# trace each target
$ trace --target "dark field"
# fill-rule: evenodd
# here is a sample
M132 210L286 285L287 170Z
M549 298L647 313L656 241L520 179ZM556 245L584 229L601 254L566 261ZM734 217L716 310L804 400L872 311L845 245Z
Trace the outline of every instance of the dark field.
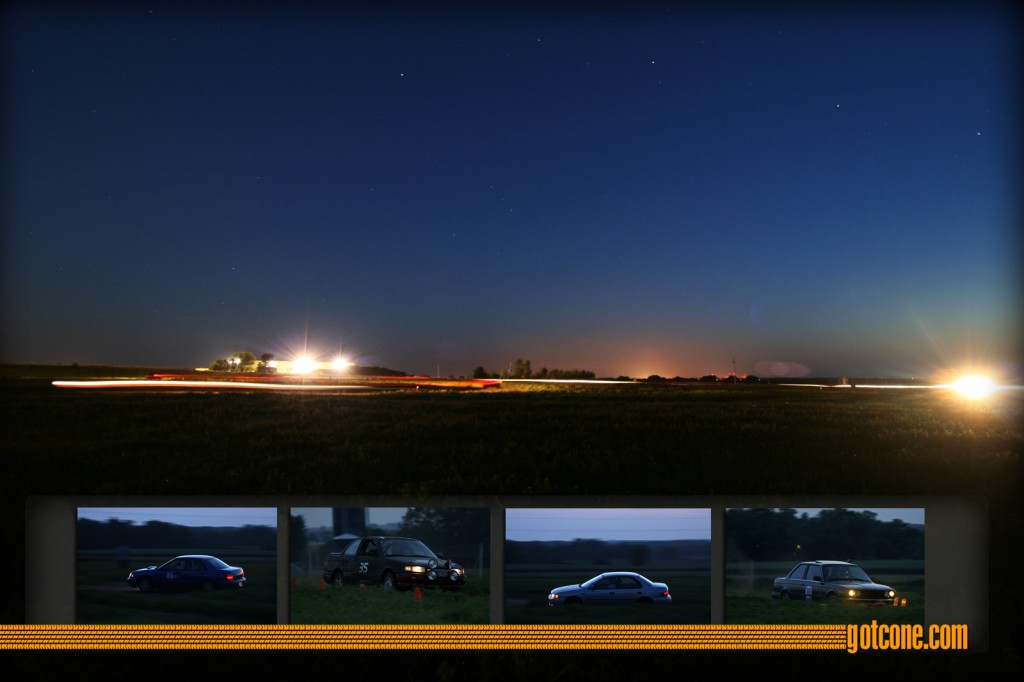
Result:
M290 591L290 623L295 624L435 624L441 623L462 624L490 624L490 604L489 575L473 574L463 589L455 591L435 589L421 589L418 601L415 591L389 592L378 585L332 587L321 585L319 580L300 580Z
M835 390L771 385L675 386L508 386L480 391L381 392L343 395L56 389L50 379L144 375L147 370L7 367L2 373L6 399L3 421L6 492L5 546L23 547L25 495L478 495L545 496L744 495L980 495L988 499L991 589L991 647L1002 660L1019 661L1018 615L1023 611L1019 581L1011 564L1023 530L1020 507L1022 434L1020 392L977 402L940 390ZM20 589L8 589L2 619L12 623L25 621Z
M249 392L57 389L46 380L7 379L3 422L10 476L34 494L428 494L542 495L877 494L976 494L999 498L1014 494L1022 441L1019 397L1000 396L993 402L972 402L944 390L836 390L775 386L516 386L465 392L433 391L334 395Z

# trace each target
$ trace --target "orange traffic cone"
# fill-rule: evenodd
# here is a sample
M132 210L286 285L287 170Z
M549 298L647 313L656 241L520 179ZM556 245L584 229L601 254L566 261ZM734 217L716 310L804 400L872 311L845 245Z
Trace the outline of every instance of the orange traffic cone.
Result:
M366 591L366 587L365 583L360 583L359 587L359 591L362 593L365 593Z
M418 602L422 601L422 594L421 590L419 586L417 586L414 591L414 600Z
M325 587L325 583L322 578L319 581L319 588L322 589Z

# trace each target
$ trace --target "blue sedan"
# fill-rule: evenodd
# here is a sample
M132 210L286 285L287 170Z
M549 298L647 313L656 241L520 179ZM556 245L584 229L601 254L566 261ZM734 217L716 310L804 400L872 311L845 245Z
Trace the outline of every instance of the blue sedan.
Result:
M618 604L672 604L668 586L664 583L656 583L635 572L611 572L601 574L581 584L557 587L548 594L548 605L599 604L613 605Z
M128 584L144 592L167 588L212 590L223 587L244 587L246 579L243 568L229 565L217 558L209 555L182 555L174 558L160 566L153 566L132 571L128 577Z

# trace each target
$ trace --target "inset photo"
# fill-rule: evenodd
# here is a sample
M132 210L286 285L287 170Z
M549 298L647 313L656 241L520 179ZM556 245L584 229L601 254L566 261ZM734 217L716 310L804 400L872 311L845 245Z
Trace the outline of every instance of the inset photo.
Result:
M710 562L711 545L710 509L652 508L515 508L506 510L505 565L505 622L511 624L580 624L667 623L690 624L710 623L711 599Z
M899 623L924 624L925 561L925 509L918 508L732 508L725 512L726 591L725 596L725 622L731 624Z
M490 574L489 570L490 512L488 508L403 507L361 508L295 508L291 511L290 542L291 581L290 622L294 624L379 624L490 623Z
M200 507L141 507L119 508L91 507L77 509L76 622L80 624L269 624L277 623L277 508Z

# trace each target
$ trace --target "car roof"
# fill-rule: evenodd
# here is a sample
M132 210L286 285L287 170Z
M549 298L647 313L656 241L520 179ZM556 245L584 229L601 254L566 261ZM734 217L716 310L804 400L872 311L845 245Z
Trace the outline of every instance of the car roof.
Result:
M367 536L362 539L387 540L404 540L419 541L415 538L401 536Z
M187 558L204 559L211 559L216 558L211 555L199 554L189 554L185 555L180 555L173 558L176 559Z
M616 572L606 572L599 575L598 577L615 576L621 576L644 577L635 572L621 571Z
M846 561L830 560L813 560L815 561L801 562L804 563L810 564L829 565L856 565Z

